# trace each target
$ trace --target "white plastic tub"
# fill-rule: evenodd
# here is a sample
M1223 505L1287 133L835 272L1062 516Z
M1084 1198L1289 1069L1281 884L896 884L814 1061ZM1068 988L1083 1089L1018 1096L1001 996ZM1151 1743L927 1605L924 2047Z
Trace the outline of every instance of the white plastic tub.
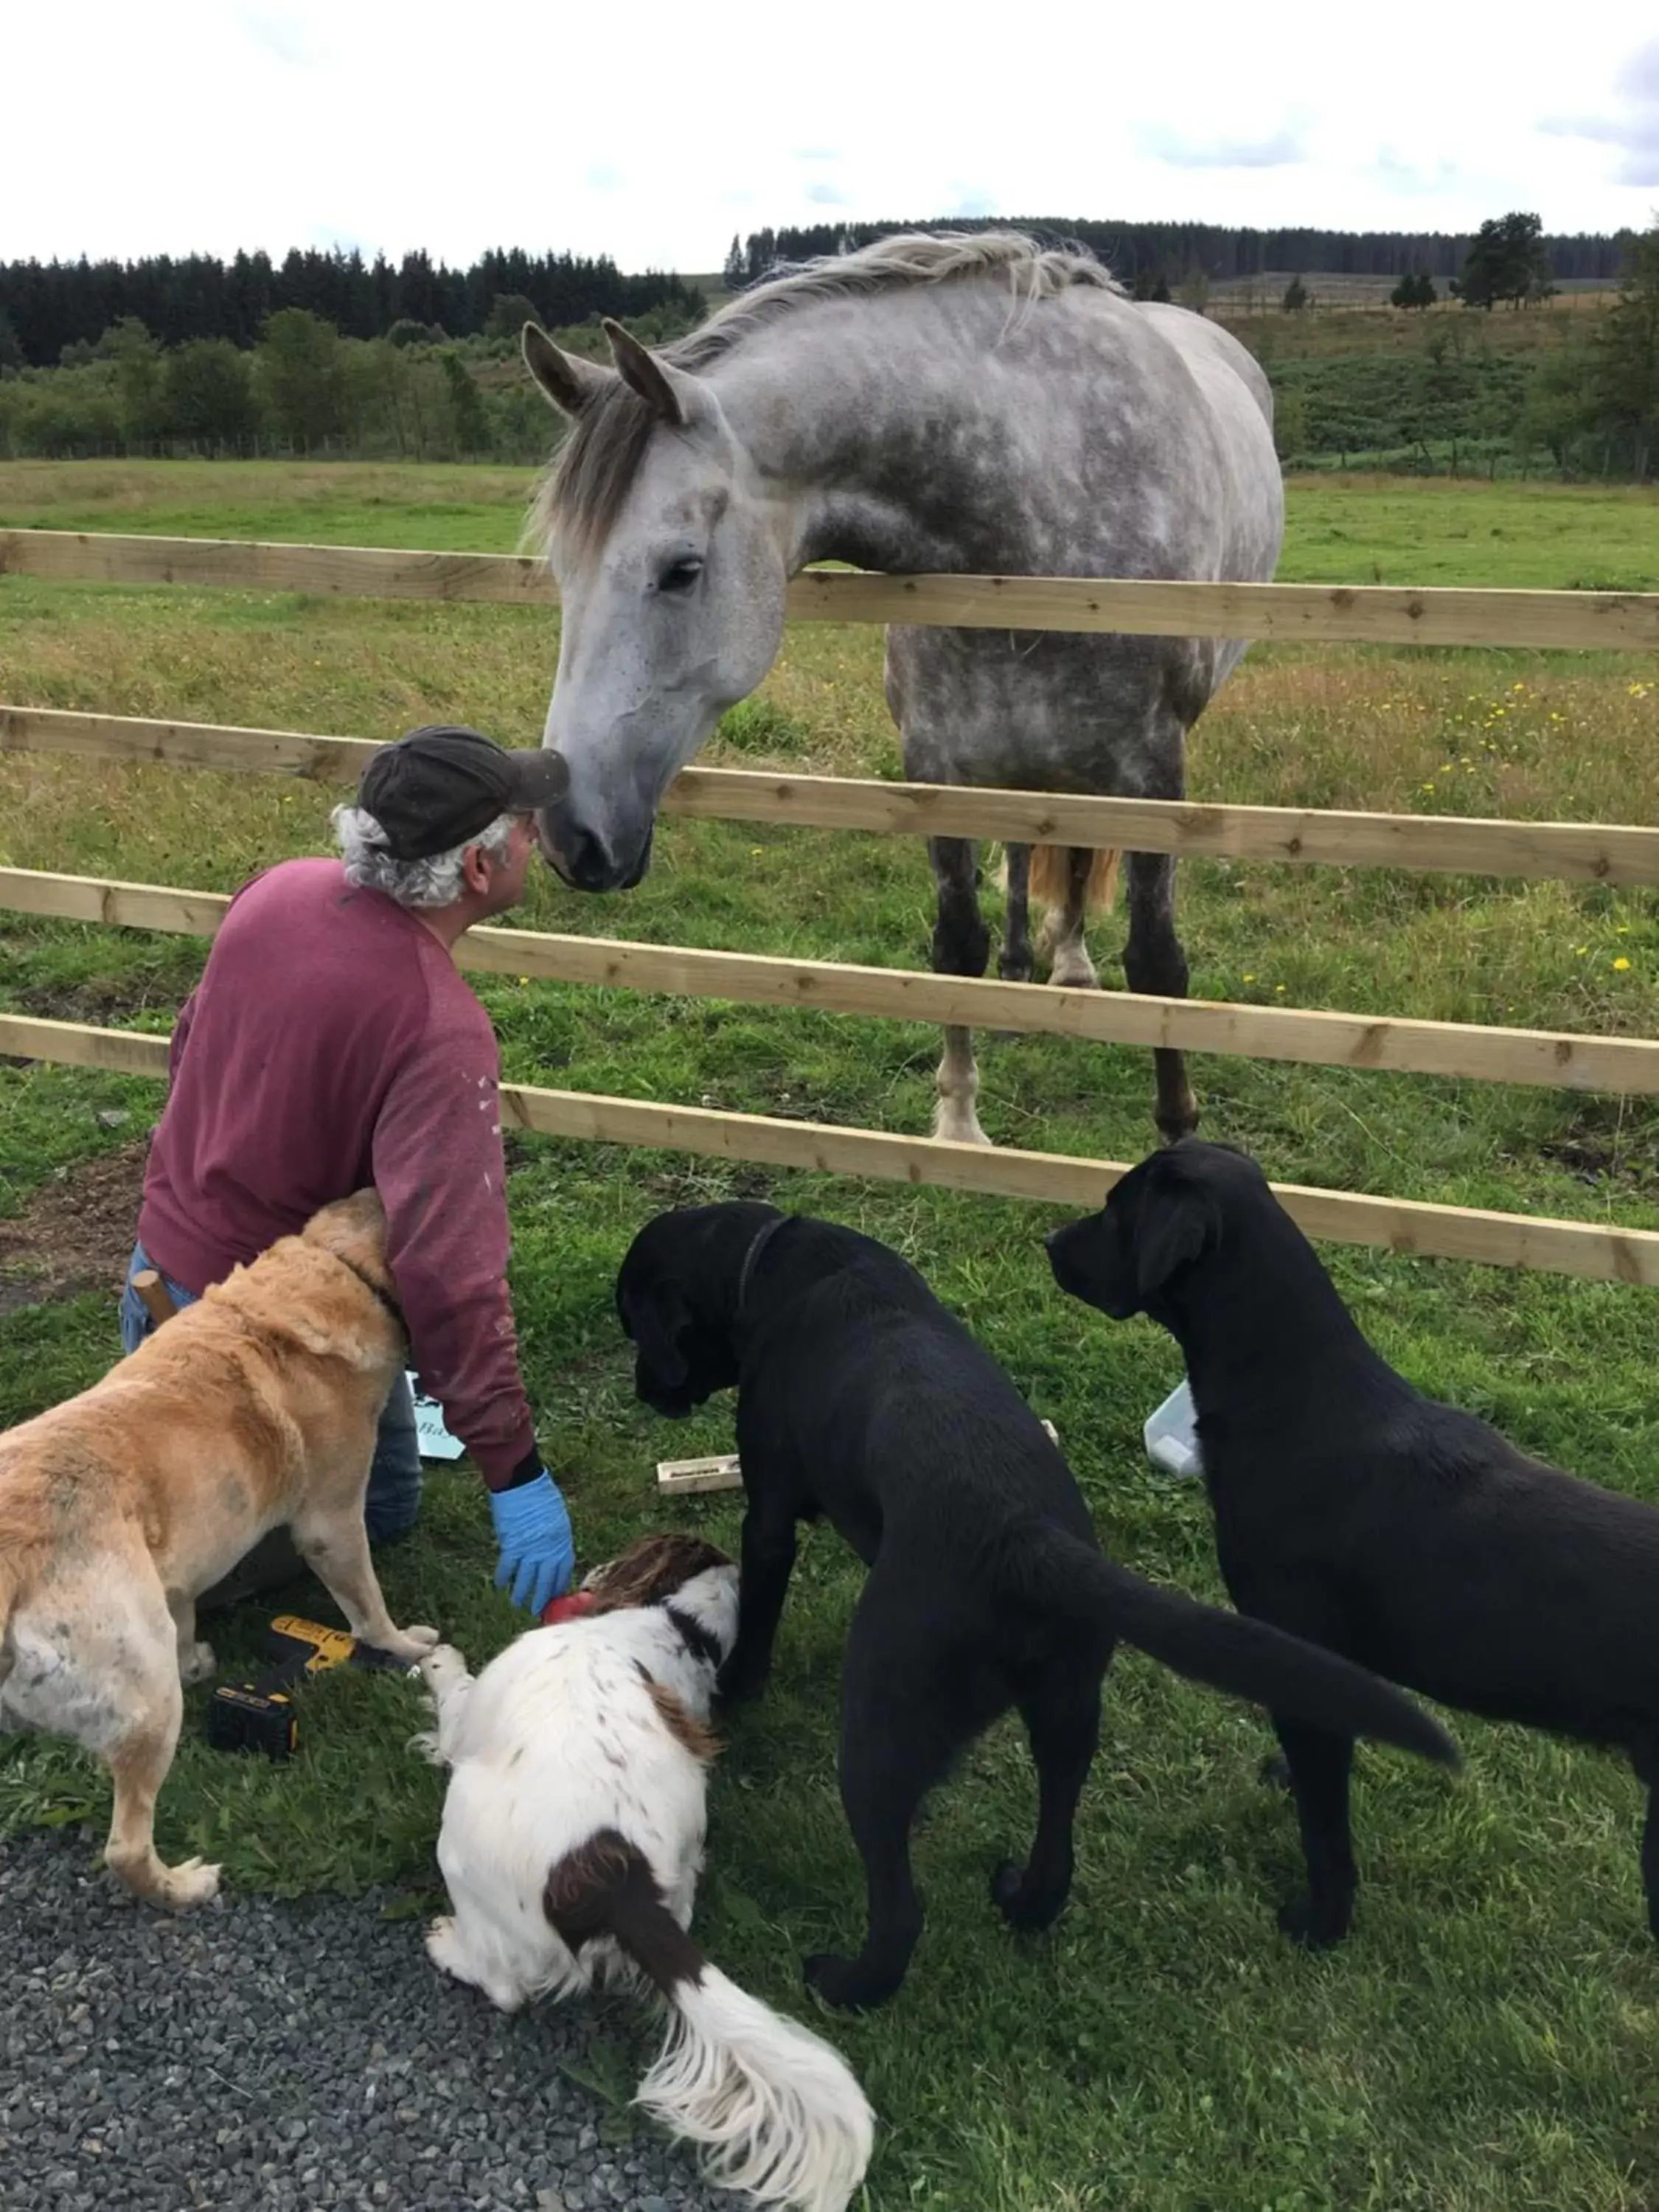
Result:
M1202 1466L1196 1431L1195 1413L1188 1382L1184 1375L1179 1385L1155 1410L1144 1425L1145 1447L1153 1464L1178 1477L1201 1476Z

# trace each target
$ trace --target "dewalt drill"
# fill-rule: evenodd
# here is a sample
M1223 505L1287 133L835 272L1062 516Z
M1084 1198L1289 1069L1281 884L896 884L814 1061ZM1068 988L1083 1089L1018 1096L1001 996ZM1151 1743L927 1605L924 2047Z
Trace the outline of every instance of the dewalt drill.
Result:
M266 1638L270 1666L253 1681L217 1686L207 1708L206 1733L210 1746L226 1751L258 1751L275 1760L286 1760L294 1751L297 1739L297 1717L289 1692L306 1677L343 1665L407 1671L407 1662L357 1641L349 1632L290 1614L274 1618Z

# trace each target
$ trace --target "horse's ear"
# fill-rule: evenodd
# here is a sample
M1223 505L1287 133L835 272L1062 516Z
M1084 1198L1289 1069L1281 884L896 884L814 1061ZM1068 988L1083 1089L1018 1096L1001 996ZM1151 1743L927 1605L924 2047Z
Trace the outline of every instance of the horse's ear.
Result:
M613 379L613 371L561 350L535 322L526 322L521 335L522 356L531 374L551 404L568 416L578 418Z
M684 428L694 420L699 410L699 386L696 379L672 367L614 320L606 318L601 325L610 344L617 372L666 427Z

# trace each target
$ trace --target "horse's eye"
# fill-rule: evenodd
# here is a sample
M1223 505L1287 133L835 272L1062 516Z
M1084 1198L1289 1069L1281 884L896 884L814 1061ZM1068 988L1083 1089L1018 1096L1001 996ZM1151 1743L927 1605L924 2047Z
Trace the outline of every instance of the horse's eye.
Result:
M692 588L702 570L703 564L701 558L688 556L672 562L659 575L657 586L659 592L669 593L687 592Z

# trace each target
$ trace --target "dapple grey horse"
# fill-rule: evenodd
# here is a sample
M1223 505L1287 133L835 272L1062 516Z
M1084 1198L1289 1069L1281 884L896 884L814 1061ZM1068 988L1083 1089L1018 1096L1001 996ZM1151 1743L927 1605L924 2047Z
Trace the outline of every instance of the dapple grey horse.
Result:
M544 740L568 761L568 793L544 817L543 848L567 883L588 890L629 888L644 875L661 796L728 707L760 684L781 648L787 580L805 563L831 558L877 570L1261 580L1273 574L1284 512L1266 377L1242 347L1213 324L1178 307L1132 302L1096 260L1011 234L899 236L763 283L725 307L686 339L655 352L609 323L611 368L562 353L533 323L524 329L525 359L544 392L574 426L539 493L536 514L563 599L562 646ZM887 631L886 689L908 778L924 782L1176 799L1184 794L1184 737L1245 648L1229 640L896 627ZM1174 924L1172 858L1129 854L1126 975L1131 989L1184 995L1188 971ZM972 842L938 837L929 844L939 899L932 963L941 973L981 975L989 956ZM1063 890L1051 980L1093 985L1082 925L1096 855L1054 854L1045 874ZM942 1136L982 1142L969 1032L946 1029L936 1128ZM1029 981L1030 848L1012 847L1003 975ZM1198 1114L1179 1052L1158 1050L1157 1122L1168 1138L1192 1129Z

